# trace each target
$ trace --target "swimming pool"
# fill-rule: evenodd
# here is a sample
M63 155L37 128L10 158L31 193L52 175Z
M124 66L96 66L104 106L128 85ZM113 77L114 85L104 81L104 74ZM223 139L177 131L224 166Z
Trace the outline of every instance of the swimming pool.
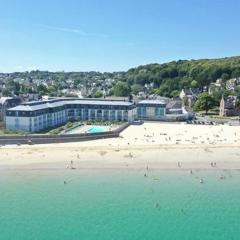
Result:
M92 134L95 133L102 133L106 131L104 128L100 127L93 127L89 129L88 128L87 132Z

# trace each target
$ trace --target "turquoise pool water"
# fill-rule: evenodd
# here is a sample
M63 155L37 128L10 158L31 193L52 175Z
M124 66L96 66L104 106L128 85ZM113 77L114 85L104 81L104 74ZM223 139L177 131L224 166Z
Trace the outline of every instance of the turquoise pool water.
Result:
M157 240L161 239L168 240L191 240L240 240L240 234L239 220L240 216L240 171L196 172L192 175L182 171L176 172L167 171L163 172L151 171L147 177L142 176L144 172L136 170L122 171L90 171L80 170L72 171L62 170L36 171L13 171L9 173L1 172L0 179L0 240L7 240L64 240L68 239L95 240ZM204 184L199 183L199 178L204 178ZM218 179L222 175L226 176L225 180Z
M101 127L93 127L89 129L88 128L88 133L100 133L105 132L105 129Z

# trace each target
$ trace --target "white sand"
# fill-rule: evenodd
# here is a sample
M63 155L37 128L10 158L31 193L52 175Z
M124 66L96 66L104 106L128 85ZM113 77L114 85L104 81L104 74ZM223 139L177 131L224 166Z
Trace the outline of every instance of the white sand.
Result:
M0 148L0 169L39 168L43 169L50 168L54 168L65 169L71 160L77 169L116 168L121 168L125 169L130 168L148 168L173 169L179 168L178 163L179 161L182 169L220 169L240 169L240 127L234 126L211 126L197 125L175 124L151 123L146 123L139 126L131 126L121 133L121 138L105 139L78 143L56 144L25 146L6 146ZM217 162L216 168L211 166L210 162Z

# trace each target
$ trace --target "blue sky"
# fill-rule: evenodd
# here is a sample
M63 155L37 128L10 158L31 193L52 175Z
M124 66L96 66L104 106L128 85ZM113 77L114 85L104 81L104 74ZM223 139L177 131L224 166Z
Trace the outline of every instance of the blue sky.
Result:
M156 62L161 63L173 60L186 59L211 58L240 55L240 0L234 0L60 0L43 0L39 1L27 0L0 0L1 13L0 18L0 72L7 72L33 70L37 69L53 71L118 71L125 70L139 65Z

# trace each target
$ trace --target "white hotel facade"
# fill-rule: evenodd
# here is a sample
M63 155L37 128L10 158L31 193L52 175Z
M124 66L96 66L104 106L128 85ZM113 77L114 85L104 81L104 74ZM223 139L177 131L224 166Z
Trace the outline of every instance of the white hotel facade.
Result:
M31 102L20 105L10 109L6 113L6 129L12 131L22 131L32 133L41 131L49 128L53 128L61 125L73 119L75 120L90 121L88 120L109 121L121 121L130 122L134 120L135 108L134 104L130 102L123 101L119 101L80 99L54 99L54 100Z

